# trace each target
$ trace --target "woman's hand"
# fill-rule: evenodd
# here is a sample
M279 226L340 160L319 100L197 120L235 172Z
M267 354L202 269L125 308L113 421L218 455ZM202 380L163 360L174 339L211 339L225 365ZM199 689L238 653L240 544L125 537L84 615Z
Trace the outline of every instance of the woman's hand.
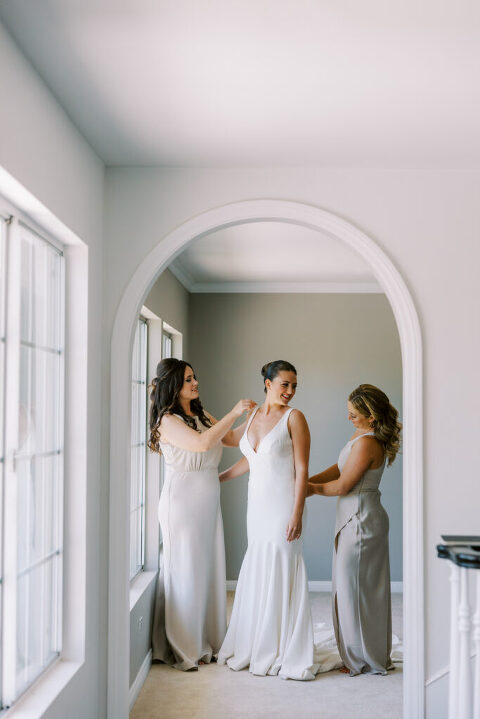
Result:
M289 521L286 531L286 538L288 542L293 541L297 539L301 536L302 528L302 515L296 516L298 515L293 514Z
M310 482L307 485L307 491L306 496L309 497L313 495L317 494L317 489L316 485Z
M247 399L242 399L235 405L231 411L236 418L240 417L244 412L250 411L254 408L256 404L253 400Z

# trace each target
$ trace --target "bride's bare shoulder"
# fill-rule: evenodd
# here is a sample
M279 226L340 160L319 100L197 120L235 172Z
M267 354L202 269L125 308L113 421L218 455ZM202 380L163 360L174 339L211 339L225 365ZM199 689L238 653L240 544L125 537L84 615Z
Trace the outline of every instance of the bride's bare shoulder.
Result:
M308 428L308 424L306 419L303 413L299 409L294 408L290 413L288 418L288 422L289 426L294 428L303 429Z

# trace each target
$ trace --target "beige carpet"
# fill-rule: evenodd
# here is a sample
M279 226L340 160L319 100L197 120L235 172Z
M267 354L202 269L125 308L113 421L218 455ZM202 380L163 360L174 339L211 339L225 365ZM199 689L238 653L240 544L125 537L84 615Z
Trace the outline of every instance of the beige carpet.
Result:
M184 673L162 664L153 664L129 719L296 719L314 717L320 719L373 719L379 717L402 719L402 671L400 665L386 676L359 676L351 678L336 671L318 675L314 681L300 682L272 677L253 676L248 671L234 672L227 667L214 664L202 666L195 672ZM330 594L311 593L313 621L330 623ZM393 632L402 638L402 596L395 593L392 597ZM234 593L229 593L229 607Z

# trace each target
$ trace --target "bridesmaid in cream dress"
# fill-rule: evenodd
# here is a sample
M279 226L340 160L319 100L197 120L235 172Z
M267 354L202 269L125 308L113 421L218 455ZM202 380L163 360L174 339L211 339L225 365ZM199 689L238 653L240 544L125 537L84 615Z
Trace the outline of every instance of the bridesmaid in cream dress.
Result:
M225 559L218 470L223 445L237 445L246 423L231 431L234 421L255 404L249 400L240 400L231 411L218 422L202 408L199 398L198 383L192 368L188 363L173 358L160 361L152 385L150 419L150 449L163 454L165 462L165 479L159 504L159 517L163 540L163 560L158 582L152 638L153 659L163 661L181 670L197 669L200 663L209 663L218 652L226 631Z
M398 413L381 390L371 385L361 384L348 397L348 416L356 430L340 454L338 463L309 479L308 495L338 496L333 560L332 605L334 628L339 652L347 672L352 676L362 673L373 674L385 674L394 667L391 660L392 638L388 533L389 519L380 501L379 485L386 464L392 464L399 449L401 425L398 421Z

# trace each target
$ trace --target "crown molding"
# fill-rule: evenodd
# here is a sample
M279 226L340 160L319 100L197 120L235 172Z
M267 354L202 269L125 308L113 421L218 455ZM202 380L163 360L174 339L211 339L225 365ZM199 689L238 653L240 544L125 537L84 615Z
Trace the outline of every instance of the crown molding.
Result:
M171 272L186 289L190 292L192 292L192 288L195 284L193 277L182 267L180 267L178 263L173 260L168 266L168 268Z
M194 283L188 290L192 293L374 293L383 294L384 292L381 286L375 282L290 282L232 282Z
M197 282L178 262L174 261L167 267L189 293L193 293L314 293L361 293L384 294L384 291L379 283L374 281L341 281L317 281L313 282L291 281L238 281L216 282Z

